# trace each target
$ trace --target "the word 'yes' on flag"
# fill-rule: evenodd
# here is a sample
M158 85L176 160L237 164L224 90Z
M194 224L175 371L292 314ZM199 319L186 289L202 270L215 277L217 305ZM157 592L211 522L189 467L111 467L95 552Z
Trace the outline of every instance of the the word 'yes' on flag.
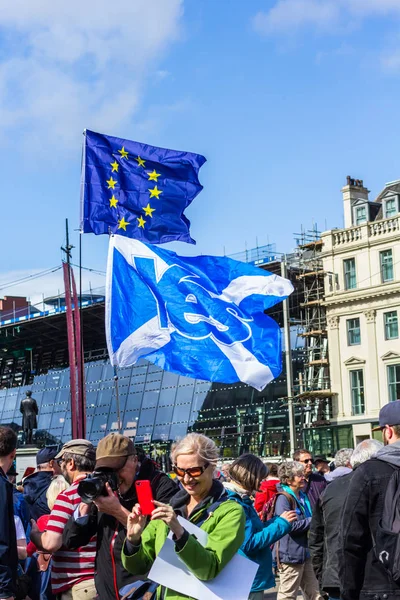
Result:
M86 130L82 166L81 230L85 233L105 234L113 233L155 244L178 240L190 243L195 243L190 234L190 223L183 212L202 189L198 176L199 170L206 160L202 155L160 148L136 142L101 134Z
M263 311L286 298L293 290L292 284L287 280L271 273L225 257L202 256L194 257L180 257L173 252L119 236L110 238L106 290L106 330L109 355L113 365L124 367L135 364L142 357L169 371L194 378L225 383L241 381L261 390L281 372L281 334L278 324Z

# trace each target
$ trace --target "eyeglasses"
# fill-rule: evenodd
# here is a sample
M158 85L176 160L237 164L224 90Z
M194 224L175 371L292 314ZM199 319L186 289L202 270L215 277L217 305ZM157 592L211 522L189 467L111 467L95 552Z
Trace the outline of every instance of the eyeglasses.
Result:
M192 467L187 469L180 468L175 465L173 466L173 470L178 477L182 477L183 478L186 474L194 478L200 477L203 473L208 467L210 463L205 463L205 465L203 466Z
M302 461L301 462L305 464L311 463L312 464L314 462L313 459L309 458L311 459L306 459Z
M60 459L56 459L55 462L59 465L57 466L61 466L62 463L65 462L63 458L58 458Z

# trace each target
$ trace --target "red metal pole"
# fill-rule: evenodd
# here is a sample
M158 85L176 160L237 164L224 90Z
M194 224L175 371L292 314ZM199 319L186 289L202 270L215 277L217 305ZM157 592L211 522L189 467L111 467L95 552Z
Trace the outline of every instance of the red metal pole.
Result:
M67 324L68 344L70 371L70 387L71 409L71 429L72 439L76 439L79 438L77 424L77 410L76 387L76 354L75 347L74 324L73 320L71 296L69 264L63 262L63 272L65 291L66 313Z
M86 399L84 375L84 368L82 346L80 309L78 299L77 291L73 269L71 268L72 289L74 308L75 339L78 381L78 404L77 415L78 437L84 439L86 436Z

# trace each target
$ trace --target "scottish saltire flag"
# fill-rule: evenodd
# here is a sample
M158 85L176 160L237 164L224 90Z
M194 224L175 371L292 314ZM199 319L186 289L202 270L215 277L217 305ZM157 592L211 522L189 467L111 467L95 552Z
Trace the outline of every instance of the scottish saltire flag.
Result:
M166 370L194 378L225 383L241 381L261 390L281 372L281 334L278 324L262 311L285 299L294 289L289 281L271 273L225 257L202 256L182 258L173 252L119 236L110 238L106 288L106 332L109 355L112 364L122 367L133 365L142 357Z
M198 176L199 170L206 160L202 155L160 148L136 142L101 134L86 130L82 166L81 230L85 233L105 234L112 233L156 244L178 240L190 243L195 243L190 234L190 223L184 214L185 209L202 189Z

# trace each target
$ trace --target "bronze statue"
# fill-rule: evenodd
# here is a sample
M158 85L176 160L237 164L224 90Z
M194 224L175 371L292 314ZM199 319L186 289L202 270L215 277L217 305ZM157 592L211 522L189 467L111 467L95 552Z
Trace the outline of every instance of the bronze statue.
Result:
M24 444L32 444L32 439L33 429L37 429L37 416L39 411L38 406L36 400L32 396L32 392L27 390L26 394L26 398L21 401L20 406L20 411L23 415L22 420L22 428L24 432Z

